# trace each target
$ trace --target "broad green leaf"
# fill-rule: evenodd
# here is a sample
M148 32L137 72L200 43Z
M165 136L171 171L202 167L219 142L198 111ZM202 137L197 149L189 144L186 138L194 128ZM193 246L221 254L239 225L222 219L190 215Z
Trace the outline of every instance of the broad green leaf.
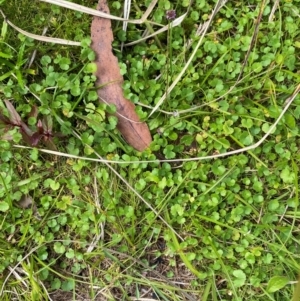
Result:
M240 287L244 285L246 280L246 274L241 270L234 270L232 274L234 275L235 279L233 281L235 287Z
M277 199L273 200L271 200L268 205L268 209L271 211L274 211L278 209L280 205Z
M74 250L70 248L66 253L66 257L70 259L74 258L75 254Z
M283 276L273 276L269 281L267 287L267 292L272 293L277 291L281 289L288 284L289 280L287 277Z
M75 285L75 281L73 279L69 279L69 280L64 281L61 286L62 290L65 291L70 291L74 289Z
M171 214L174 216L182 216L184 213L184 209L181 205L177 204L176 204L172 206L171 207Z
M54 181L50 183L50 186L53 191L54 189L54 191L59 189L60 187L60 186L59 182L56 182Z
M5 58L11 58L14 57L10 54L5 53L1 52L0 53L0 57Z
M55 290L60 289L61 285L61 280L58 278L54 278L54 279L51 283L51 288Z
M284 183L293 183L295 178L295 173L291 171L289 167L284 168L280 174L280 176Z
M41 60L41 64L44 66L46 66L51 63L51 58L47 55L46 55L42 57Z
M54 251L59 254L63 254L65 251L65 246L63 245L61 244L63 243L57 242L54 244Z
M6 212L9 208L9 204L6 202L2 201L1 203L0 201L0 211L2 212Z
M167 183L166 178L167 177L163 177L161 181L158 183L158 187L162 189L164 189L165 188Z
M293 114L285 113L284 120L285 118L285 123L292 129L296 127L296 123L295 118L291 115Z

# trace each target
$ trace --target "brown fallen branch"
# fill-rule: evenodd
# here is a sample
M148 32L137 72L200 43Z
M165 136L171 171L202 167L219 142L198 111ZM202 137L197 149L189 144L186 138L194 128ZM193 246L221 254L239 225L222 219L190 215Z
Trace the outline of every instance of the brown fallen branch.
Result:
M127 142L137 150L141 151L147 148L150 144L152 140L148 126L144 123L140 122L139 118L135 110L135 105L125 98L124 99L122 87L123 79L120 71L117 59L113 54L112 49L113 35L111 27L111 20L98 17L94 17L91 26L92 49L96 52L96 61L97 69L96 74L97 78L96 85L102 87L97 90L100 99L108 103L116 106L116 109L118 121L117 127ZM109 13L108 5L106 0L99 0L97 7L97 10L107 13Z

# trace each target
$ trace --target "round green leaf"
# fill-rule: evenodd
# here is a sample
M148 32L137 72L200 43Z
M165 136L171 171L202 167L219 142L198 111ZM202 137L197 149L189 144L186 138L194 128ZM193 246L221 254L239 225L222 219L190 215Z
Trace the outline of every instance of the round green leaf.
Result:
M243 271L239 269L240 270L234 270L232 273L235 278L233 281L235 287L240 287L244 285L246 280L246 275Z
M0 211L2 212L6 212L9 208L9 204L8 203L3 201L4 202L0 202Z

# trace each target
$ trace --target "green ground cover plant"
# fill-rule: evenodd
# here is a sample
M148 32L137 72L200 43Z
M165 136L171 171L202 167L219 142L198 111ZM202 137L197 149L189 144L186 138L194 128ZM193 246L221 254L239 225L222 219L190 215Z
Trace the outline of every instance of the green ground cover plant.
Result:
M116 128L115 108L100 102L95 88L94 63L95 55L90 48L90 15L41 1L0 0L1 11L0 68L0 300L235 300L299 300L298 274L300 270L299 193L299 179L300 59L300 1L173 1L158 1L143 24L128 23L126 31L121 21L112 22L115 39L113 46L124 78L124 95L136 104L137 113L149 126L154 140L149 149L139 152L128 146ZM78 42L76 46L38 41L22 34L5 21L4 17L27 32ZM130 19L140 20L152 1L131 2ZM110 1L111 14L120 17L127 2ZM97 0L74 0L69 2L95 8ZM139 42L135 42L160 28L158 23L168 30ZM172 19L184 16L182 23L172 28ZM248 147L247 151L224 156L228 152Z

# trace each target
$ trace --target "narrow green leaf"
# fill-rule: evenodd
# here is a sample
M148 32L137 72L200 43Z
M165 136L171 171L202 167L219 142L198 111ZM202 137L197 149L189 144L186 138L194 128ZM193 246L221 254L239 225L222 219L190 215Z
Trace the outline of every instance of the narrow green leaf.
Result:
M10 54L5 53L1 52L0 53L0 57L5 58L11 58L14 57Z

